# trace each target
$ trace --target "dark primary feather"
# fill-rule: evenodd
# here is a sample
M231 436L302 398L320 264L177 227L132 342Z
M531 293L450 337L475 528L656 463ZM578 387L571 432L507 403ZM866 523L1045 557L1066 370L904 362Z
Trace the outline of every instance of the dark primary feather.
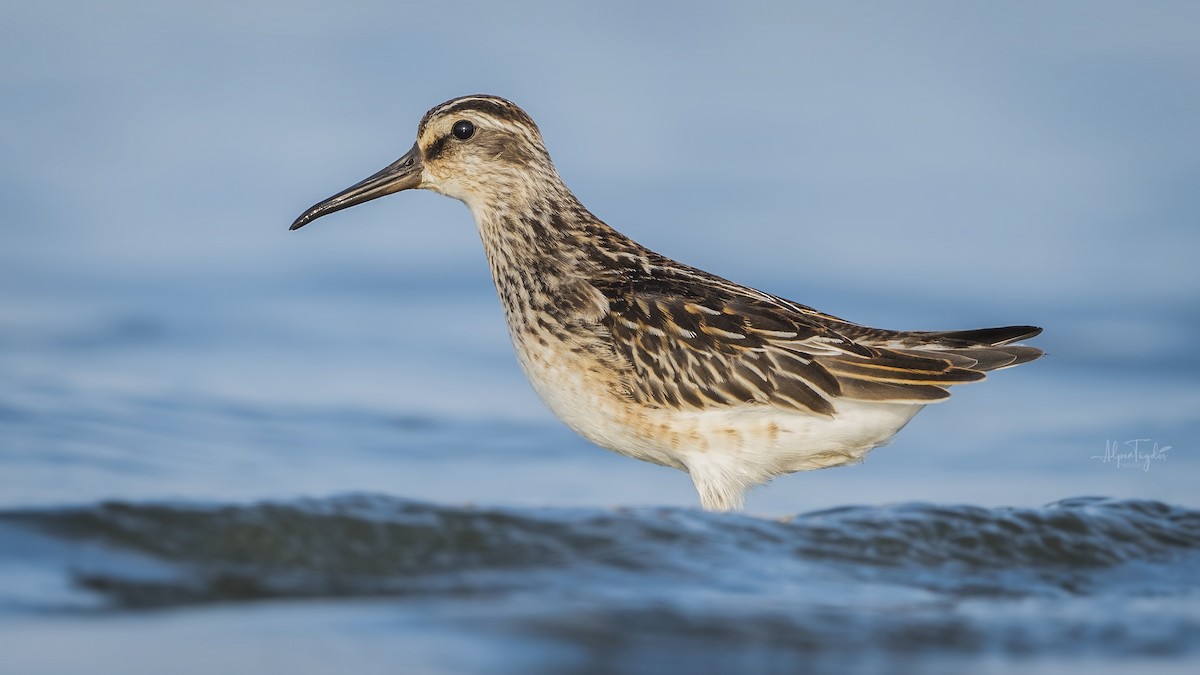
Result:
M1030 326L1009 326L956 331L928 332L919 334L930 338L960 341L976 344L982 344L998 346L1037 336L1043 331L1040 327Z

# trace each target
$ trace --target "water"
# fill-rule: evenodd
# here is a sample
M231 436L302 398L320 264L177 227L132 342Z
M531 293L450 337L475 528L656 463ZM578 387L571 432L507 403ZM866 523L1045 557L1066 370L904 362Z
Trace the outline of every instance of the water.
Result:
M355 10L319 3L213 2L185 5L9 3L0 12L0 336L0 673L136 673L1047 672L1199 672L1197 542L1200 472L1199 248L1196 6L1092 2L1086 22L1069 3L987 9L747 3L687 11L643 3L368 3ZM858 466L787 476L749 494L746 515L704 515L685 474L612 455L581 440L550 417L519 373L470 218L462 206L431 194L399 194L287 233L301 209L385 165L410 147L419 116L434 103L475 90L509 96L535 115L563 177L598 215L664 254L860 322L909 330L1037 323L1045 359L958 389Z
M676 509L499 509L438 506L374 494L327 499L233 505L106 503L87 507L11 510L1 515L0 597L7 609L1 641L11 672L35 672L57 632L79 633L86 622L107 624L100 633L126 647L147 643L138 672L194 672L230 665L210 656L188 663L194 634L170 626L181 623L237 650L283 631L298 641L334 632L371 650L385 634L393 651L417 651L433 636L450 650L421 666L444 672L794 672L805 669L870 672L886 665L953 670L995 659L1026 665L1083 657L1114 659L1113 665L1197 658L1199 643L1200 511L1151 502L1080 498L1029 510L907 503L888 507L840 507L777 521ZM84 662L118 666L106 652L85 644Z
M1192 439L1199 437L1192 376L1164 365L1123 376L1115 390L1063 341L1080 324L1053 322L1044 340L1048 358L959 390L948 403L927 409L892 443L858 466L789 476L750 494L747 516L701 514L686 475L603 452L572 435L542 410L513 362L496 301L482 272L434 291L406 276L363 284L360 271L337 268L275 284L193 279L156 285L44 286L7 299L0 376L0 673L292 672L549 673L979 671L1118 672L1131 668L1189 672L1200 660L1200 500ZM1148 436L1141 460L1118 467L1104 449ZM1178 315L1155 317L1167 333Z

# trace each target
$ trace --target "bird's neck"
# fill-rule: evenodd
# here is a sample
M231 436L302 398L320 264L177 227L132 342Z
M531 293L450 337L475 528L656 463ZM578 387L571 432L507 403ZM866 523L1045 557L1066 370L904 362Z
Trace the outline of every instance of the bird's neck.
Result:
M525 320L542 310L566 309L561 304L576 302L571 297L587 292L586 281L604 273L604 251L610 257L614 251L636 252L642 248L592 215L560 181L538 189L498 186L496 198L481 200L464 200L471 210L484 246L492 276L511 324Z
M586 274L598 247L620 249L638 246L601 221L588 211L557 176L553 175L536 182L526 181L491 185L487 194L464 200L472 213L493 271L500 267L522 267L536 270L543 275L570 274Z

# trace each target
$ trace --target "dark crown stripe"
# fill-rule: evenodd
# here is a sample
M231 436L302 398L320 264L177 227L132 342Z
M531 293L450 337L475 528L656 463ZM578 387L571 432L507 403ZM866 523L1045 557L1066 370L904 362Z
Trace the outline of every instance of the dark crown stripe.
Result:
M488 96L471 96L450 100L432 109L420 123L419 134L423 133L428 121L436 117L449 116L473 111L482 113L502 121L518 124L537 129L536 125L526 113L514 104L504 99Z

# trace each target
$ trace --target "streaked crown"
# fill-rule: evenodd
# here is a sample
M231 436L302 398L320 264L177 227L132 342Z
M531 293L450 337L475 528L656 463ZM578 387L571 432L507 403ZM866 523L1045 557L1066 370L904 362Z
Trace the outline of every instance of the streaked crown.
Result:
M426 168L426 187L461 199L466 197L445 183L470 183L478 185L506 177L517 178L516 171L525 172L550 167L550 158L538 128L530 116L510 101L490 95L473 95L450 100L431 109L419 123L417 140Z

